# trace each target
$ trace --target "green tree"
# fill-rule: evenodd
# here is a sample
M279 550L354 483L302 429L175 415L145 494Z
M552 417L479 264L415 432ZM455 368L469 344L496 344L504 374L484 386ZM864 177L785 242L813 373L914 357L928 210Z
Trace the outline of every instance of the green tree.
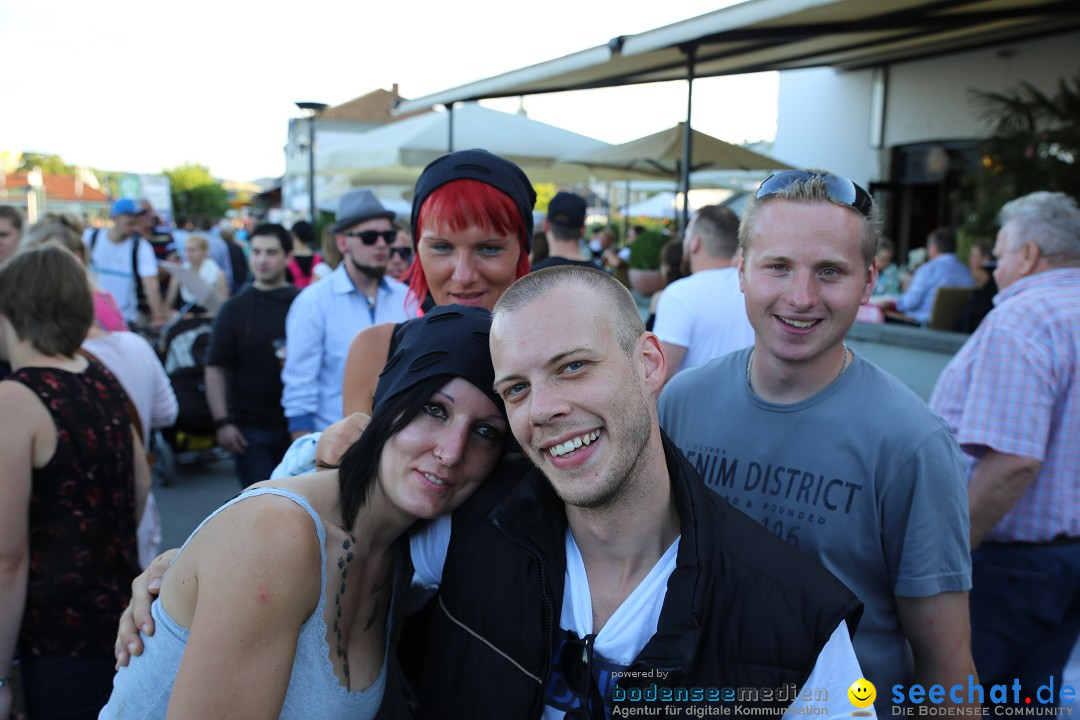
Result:
M120 180L124 173L115 171L109 171L92 169L92 171L97 178L103 191L112 198L118 198L121 196L120 187Z
M997 211L1008 200L1039 190L1060 191L1080 198L1080 74L1061 78L1053 95L1045 93L1025 81L1016 89L1001 93L972 90L969 95L983 111L984 118L990 122L992 135L982 142L982 167L966 179L960 190L966 217L964 231L970 237L992 238L995 234Z
M199 216L217 219L223 217L229 208L227 193L220 183L212 177L207 167L199 164L185 164L163 171L170 181L174 214L178 216Z
M27 172L39 167L44 175L63 175L72 176L76 174L76 167L65 163L59 155L28 152L30 153L22 153L18 165L17 172Z

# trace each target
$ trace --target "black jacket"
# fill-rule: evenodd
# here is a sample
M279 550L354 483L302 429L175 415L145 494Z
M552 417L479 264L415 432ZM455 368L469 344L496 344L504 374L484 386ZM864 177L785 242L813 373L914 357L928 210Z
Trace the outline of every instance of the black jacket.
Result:
M813 667L818 654L842 619L853 633L862 609L853 594L815 560L788 546L706 488L699 475L665 436L664 448L680 519L682 538L656 631L630 668L634 671L666 670L667 679L646 678L620 681L620 687L659 685L677 688L801 688ZM441 718L540 718L557 636L564 587L566 518L563 505L543 475L523 461L508 464L455 513L450 546L427 640L425 667L417 689L424 716ZM792 699L742 703L786 707Z

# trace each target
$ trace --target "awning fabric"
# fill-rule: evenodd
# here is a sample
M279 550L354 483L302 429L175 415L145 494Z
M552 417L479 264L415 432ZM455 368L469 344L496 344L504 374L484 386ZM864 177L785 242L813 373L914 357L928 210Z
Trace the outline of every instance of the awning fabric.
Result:
M693 49L695 78L820 66L849 70L888 64L1069 31L1080 27L1080 3L1072 0L751 0L707 14L636 35L615 37L607 44L401 103L398 112L463 101L685 79L688 75L688 50Z

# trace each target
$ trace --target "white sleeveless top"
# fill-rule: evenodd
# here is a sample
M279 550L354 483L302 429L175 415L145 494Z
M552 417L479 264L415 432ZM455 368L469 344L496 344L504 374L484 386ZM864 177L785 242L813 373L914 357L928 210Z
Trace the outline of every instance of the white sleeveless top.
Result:
M265 494L279 495L294 501L306 510L313 519L319 540L321 564L321 588L317 607L301 627L289 684L280 717L284 719L325 720L367 720L376 716L381 703L386 683L388 658L385 654L382 669L376 681L363 692L351 692L341 685L331 663L324 616L327 577L326 532L320 518L305 498L288 490L276 488L260 488L247 491L229 501L203 521L185 543L184 548L206 523L224 509L243 500ZM167 614L158 598L150 608L157 632L151 637L143 636L144 652L118 671L110 699L99 715L99 719L165 718L172 689L189 633ZM388 641L391 634L389 626L386 633ZM254 656L249 662L261 662Z

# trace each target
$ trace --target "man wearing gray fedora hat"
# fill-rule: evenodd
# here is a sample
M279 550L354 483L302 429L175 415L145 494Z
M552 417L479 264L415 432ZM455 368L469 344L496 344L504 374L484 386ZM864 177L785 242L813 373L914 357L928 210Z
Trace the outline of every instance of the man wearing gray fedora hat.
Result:
M348 346L357 333L373 324L401 322L412 315L406 308L406 286L385 276L389 245L395 241L396 232L391 223L396 214L384 207L370 190L360 189L345 194L339 202L336 222L331 228L337 246L343 257L341 264L323 280L306 287L292 304L286 320L286 358L282 378L284 386L282 402L293 438L323 428L342 418L342 383Z

